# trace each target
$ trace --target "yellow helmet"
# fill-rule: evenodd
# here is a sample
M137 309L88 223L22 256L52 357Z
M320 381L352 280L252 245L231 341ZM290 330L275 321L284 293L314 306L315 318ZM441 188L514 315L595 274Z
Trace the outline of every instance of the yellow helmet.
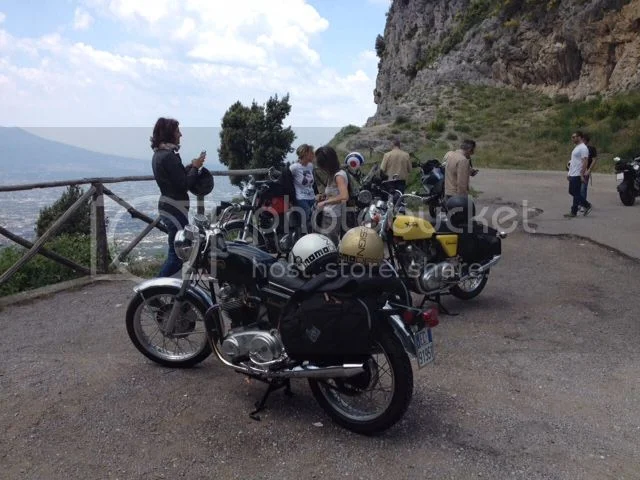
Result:
M384 257L384 243L375 230L362 226L358 226L347 231L340 241L338 249L341 259L348 262L354 262L372 266L380 264Z

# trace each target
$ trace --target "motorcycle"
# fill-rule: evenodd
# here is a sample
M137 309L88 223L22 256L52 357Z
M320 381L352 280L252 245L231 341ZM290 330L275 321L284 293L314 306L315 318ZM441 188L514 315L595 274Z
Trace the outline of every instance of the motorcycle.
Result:
M433 220L437 218L439 212L446 212L445 191L445 167L436 158L422 163L419 165L421 173L421 183L424 189L423 203L428 206L429 213Z
M227 240L237 239L252 243L257 247L269 253L282 256L287 254L297 239L302 236L302 213L290 207L287 194L276 178L277 173L273 171L269 173L269 180L258 181L251 175L242 190L242 200L240 210L243 214L242 218L231 218L222 226ZM230 206L231 202L221 202L216 211L216 217L226 208Z
M473 202L464 197L453 197L447 204L446 221L438 221L435 226L423 218L401 213L398 208L407 199L413 198L423 203L428 201L428 195L404 194L396 191L395 200L391 195L386 202L376 202L372 204L363 225L373 229L382 237L387 246L389 259L394 264L413 292L423 295L423 304L430 299L440 304L440 295L449 294L463 300L469 300L479 295L486 286L491 268L499 262L501 257L501 241L507 235L472 218L476 211ZM386 189L393 189L392 182Z
M176 254L186 263L183 279L157 278L145 281L134 288L135 294L127 307L126 324L128 335L136 348L149 359L162 365L175 368L195 366L213 353L225 367L268 384L268 389L251 414L256 420L270 393L281 388L290 393L290 378L306 378L317 402L337 424L360 434L373 435L386 430L402 418L411 400L413 389L413 375L409 356L415 357L420 369L434 360L432 330L438 323L437 310L412 308L410 295L400 279L360 278L330 275L325 271L308 278L296 274L291 265L243 241L226 241L222 226L228 216L253 207L234 204L226 207L217 223L210 225L206 215L196 215L193 223L177 233L175 243ZM298 329L292 318L307 321L301 310L312 301L326 299L332 312L340 312L359 301L366 308L358 310L360 317L365 312L363 325L348 332L327 330L332 346L330 351L317 352L321 342L309 343L322 336L322 325ZM353 315L336 316L321 309L316 316L342 330L351 320ZM317 237L323 246L306 258L312 260L334 246L328 238L317 234L308 234L300 242Z
M629 161L624 161L619 157L615 157L614 160L617 184L617 189L621 202L626 206L630 206L634 205L636 197L640 196L640 157L637 157Z

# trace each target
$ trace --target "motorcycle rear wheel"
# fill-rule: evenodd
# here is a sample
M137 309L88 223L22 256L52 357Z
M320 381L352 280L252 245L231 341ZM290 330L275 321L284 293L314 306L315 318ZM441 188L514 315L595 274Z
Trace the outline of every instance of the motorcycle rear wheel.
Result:
M626 192L620 192L619 194L621 202L626 206L633 206L635 202L635 192L627 190Z
M398 338L387 328L378 328L373 332L372 353L366 364L366 372L351 378L343 379L317 380L309 379L309 384L314 397L329 416L338 424L356 433L367 435L376 435L388 429L400 420L409 406L413 392L413 375L409 358ZM379 403L373 397L377 395L381 397Z
M478 296L486 286L489 274L488 271L476 277L469 279L451 287L450 292L453 296L462 300L469 300Z
M147 290L142 294L138 294L130 301L126 314L126 326L129 337L136 348L149 359L164 366L176 368L186 368L191 367L201 362L211 354L211 350L204 323L204 318L207 307L195 298L191 297L185 298L181 313L171 334L163 330L163 325L168 318L178 290L172 287L155 287Z

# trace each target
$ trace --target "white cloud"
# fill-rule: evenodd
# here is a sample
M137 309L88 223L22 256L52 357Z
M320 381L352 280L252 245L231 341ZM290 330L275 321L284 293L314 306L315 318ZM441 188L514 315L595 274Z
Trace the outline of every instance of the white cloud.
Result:
M174 10L176 2L169 0L110 0L108 9L117 17L129 20L138 18L152 24L168 17Z
M74 17L73 28L76 30L85 30L89 28L92 24L94 20L92 16L86 11L80 8L76 8L74 13Z
M5 14L2 12L0 12L0 23L3 23L4 22L6 18L6 14Z
M188 17L183 20L181 25L173 34L173 38L179 40L183 40L191 36L195 32L196 28L196 23L194 19Z
M351 72L338 72L324 64L320 54L314 49L315 41L329 26L329 22L303 0L282 0L278 2L259 0L237 0L230 2L215 0L185 0L181 2L166 0L82 0L83 7L75 12L86 13L90 18L105 16L126 26L122 42L108 48L87 42L72 42L58 34L34 38L16 38L0 29L0 81L3 91L0 95L0 124L22 122L28 125L66 124L101 125L105 122L126 126L145 125L156 116L170 114L191 125L217 126L224 112L235 101L264 103L270 96L291 94L292 111L286 122L296 126L341 126L349 123L360 124L375 111L372 95L378 59L373 51L368 50L353 56ZM12 105L21 105L19 115L7 113ZM22 99L18 104L12 97Z

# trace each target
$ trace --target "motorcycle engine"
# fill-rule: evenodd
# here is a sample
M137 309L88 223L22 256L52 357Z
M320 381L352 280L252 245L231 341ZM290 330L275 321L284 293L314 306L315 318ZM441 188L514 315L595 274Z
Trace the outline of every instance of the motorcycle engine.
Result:
M408 276L412 279L416 291L426 294L432 294L442 290L450 283L456 283L457 274L456 271L456 266L453 262L446 261L435 263L429 262L430 254L415 244L411 244L399 245L399 253L400 259Z
M232 329L252 323L257 319L259 312L259 305L252 301L244 285L234 285L226 283L217 291L217 297L225 329Z
M270 364L280 359L284 351L283 345L278 331L274 330L268 331L256 329L248 329L241 331L235 331L227 336L222 343L222 349L224 353L232 362L237 360L248 359L258 365L265 365Z

